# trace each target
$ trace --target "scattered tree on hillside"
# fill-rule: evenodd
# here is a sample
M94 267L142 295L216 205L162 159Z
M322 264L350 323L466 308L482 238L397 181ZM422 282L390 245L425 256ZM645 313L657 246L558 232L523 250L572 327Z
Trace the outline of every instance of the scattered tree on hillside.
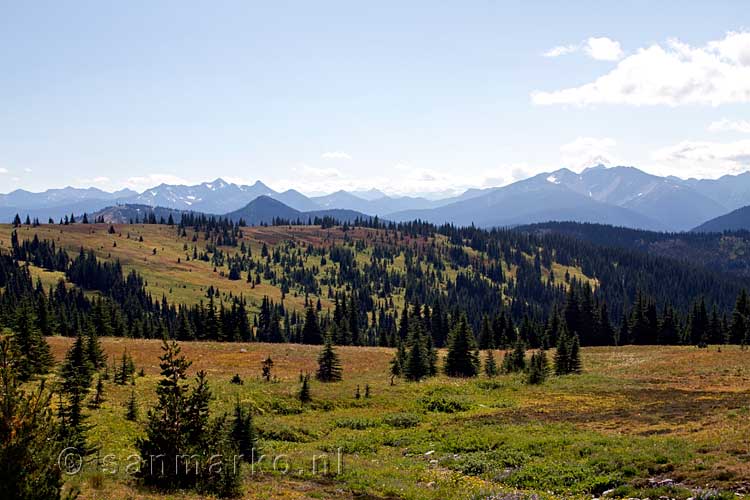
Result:
M238 399L235 404L234 412L231 431L231 437L237 449L242 456L242 460L251 463L259 458L261 454L257 444L258 436L254 426L251 412L246 409L241 405Z
M487 376L491 378L496 377L499 372L494 355L492 349L487 349L484 366L484 371Z
M473 334L469 327L465 316L461 314L456 325L449 336L448 345L448 352L445 360L444 371L448 376L459 377L473 377L478 374L480 361L475 351L476 345Z
M272 377L272 370L274 363L270 355L268 355L266 359L262 363L262 377L266 382L270 382Z
M324 346L319 355L318 360L318 369L316 375L317 380L324 382L336 382L342 380L342 370L340 361L335 349L333 346L331 335L329 333L326 337Z
M48 500L61 498L63 469L58 466L58 456L64 446L60 440L60 430L51 408L51 393L46 389L44 380L31 390L22 390L17 375L17 363L23 361L16 357L18 350L12 346L12 340L3 335L0 339L0 465L0 481L3 497L18 500Z
M310 386L310 375L308 374L303 375L305 376L301 376L301 385L300 390L298 394L298 398L301 403L304 404L308 403L312 401Z
M539 350L531 356L527 373L527 383L534 385L542 384L547 379L549 372L549 368L545 350Z
M85 400L91 385L93 369L87 355L85 337L79 332L75 341L66 354L65 359L60 370L60 376L62 380L60 392L62 401L59 410L61 425L62 436L68 447L74 447L81 453L87 453L86 432L90 427L84 423L86 418L83 412Z
M555 375L562 375L580 373L582 369L580 357L580 347L577 333L572 335L567 332L567 329L563 329L558 342L554 359L555 369Z
M160 358L161 378L157 387L157 404L149 410L145 437L136 439L136 445L141 457L148 457L156 463L140 469L139 476L145 484L163 489L190 488L224 497L239 495L241 480L239 467L223 467L220 473L209 473L210 457L217 455L227 457L237 455L237 449L232 444L229 427L224 417L211 421L208 405L211 395L204 372L199 372L192 387L187 382L187 370L191 363L182 354L178 343L164 339L162 347L163 353Z
M526 364L525 355L526 347L522 338L518 336L514 344L513 350L505 353L502 368L505 373L523 372L526 368Z

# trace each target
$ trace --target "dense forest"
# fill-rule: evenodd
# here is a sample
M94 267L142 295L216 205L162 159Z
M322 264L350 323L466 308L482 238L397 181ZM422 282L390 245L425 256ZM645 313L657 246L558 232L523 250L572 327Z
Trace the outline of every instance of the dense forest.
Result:
M185 260L198 259L220 270L227 280L244 280L250 288L263 281L281 289L281 301L266 297L254 308L242 294L224 297L211 286L202 301L193 304L171 303L164 297L152 297L142 276L135 270L125 272L117 259L100 259L92 249L81 249L74 257L50 240L20 239L14 231L9 252L0 253L0 325L14 327L20 309L32 315L43 334L76 335L79 331L95 330L97 334L131 337L242 341L321 343L328 332L336 344L397 346L406 339L411 325L418 321L434 347L445 347L449 333L464 314L480 348L509 347L519 339L530 347L554 347L563 331L578 335L582 345L746 343L749 308L742 278L719 274L692 264L616 246L603 246L556 233L435 226L420 222L396 224L369 218L342 225L343 242L300 243L292 237L254 252L243 237L243 222L189 213L178 222L147 217L145 222L173 227L174 237L182 240ZM48 289L33 281L28 265L64 273L71 286L62 281ZM279 227L301 224L330 228L339 225L334 220L276 221ZM305 309L287 308L284 299L289 293L304 295ZM561 277L551 270L558 265L581 273ZM88 223L85 217L72 216L62 224ZM322 307L321 298L333 306Z
M696 232L658 232L590 223L566 222L548 222L517 227L516 230L539 235L554 233L569 236L601 246L634 250L689 263L696 264L711 270L736 275L745 278L750 277L750 232L743 230L708 233Z

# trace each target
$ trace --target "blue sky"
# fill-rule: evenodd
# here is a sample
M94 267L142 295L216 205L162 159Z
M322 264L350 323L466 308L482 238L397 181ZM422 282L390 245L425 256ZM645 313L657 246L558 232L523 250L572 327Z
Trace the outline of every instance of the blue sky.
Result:
M163 182L193 183L220 177L239 183L260 179L277 189L295 188L307 193L375 187L394 194L440 193L501 184L564 166L578 170L598 161L634 165L657 174L710 177L750 170L750 8L741 2L486 2L151 2L0 2L0 193L20 187L35 190L67 185L141 189Z

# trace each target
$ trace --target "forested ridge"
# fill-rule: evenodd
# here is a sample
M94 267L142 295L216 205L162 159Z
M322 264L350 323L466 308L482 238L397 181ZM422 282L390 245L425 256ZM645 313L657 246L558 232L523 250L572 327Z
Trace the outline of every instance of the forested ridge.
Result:
M605 247L615 247L649 253L656 256L664 257L701 266L714 271L732 274L746 278L750 277L750 232L745 230L703 233L699 232L658 232L590 223L566 222L548 222L517 227L516 230L539 235L554 233L564 235Z
M75 255L30 231L25 239L13 232L10 247L0 254L0 325L13 327L20 309L32 314L43 334L73 335L92 328L100 335L152 338L321 343L328 332L336 344L395 346L406 339L414 323L419 321L434 347L444 347L456 322L463 314L480 347L508 347L520 339L529 347L554 347L563 329L580 337L581 345L742 343L746 341L748 306L742 278L716 273L696 265L615 246L603 246L555 233L436 226L418 221L398 224L371 219L340 225L334 220L275 221L276 229L295 226L316 227L332 236L317 243L302 240L293 233L273 244L250 242L244 222L193 214L179 220L146 218L147 223L171 226L174 237L183 243L181 259L201 261L229 281L244 281L248 291L263 282L281 290L281 300L264 297L256 303L244 294L227 294L208 286L202 299L193 303L171 303L166 296L153 297L137 269L124 270L119 261L83 247ZM67 281L48 288L33 280L28 265L65 273ZM100 225L115 245L131 225ZM304 308L289 307L284 300L291 294L304 297Z

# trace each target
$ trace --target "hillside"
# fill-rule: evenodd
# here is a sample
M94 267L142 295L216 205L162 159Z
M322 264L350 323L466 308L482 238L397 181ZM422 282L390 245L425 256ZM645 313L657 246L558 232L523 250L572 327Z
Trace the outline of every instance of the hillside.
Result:
M171 215L174 223L179 223L185 211L162 207L155 207L148 205L126 204L112 206L93 212L88 215L92 221L102 219L105 223L124 224L135 221L146 221L152 214L158 222L160 220L167 221ZM80 216L80 212L75 215Z
M274 220L299 221L305 222L312 219L330 218L340 222L351 222L357 219L367 220L371 217L353 210L337 209L323 209L303 212L290 207L279 201L268 196L260 196L252 201L243 208L223 215L223 217L235 222L243 221L248 225L272 224Z
M710 270L750 278L750 233L742 232L719 234L673 233L655 232L596 224L584 224L569 222L550 222L517 227L518 230L539 234L556 233L576 238L602 246L624 248L702 266Z
M715 232L719 233L727 231L750 231L750 206L744 206L724 215L715 218L707 221L696 227L691 231L704 233L711 232Z
M265 299L279 307L280 320L289 321L287 336L299 335L300 321L291 314L319 301L321 309L329 309L337 303L355 303L359 309L356 322L364 343L392 342L393 330L405 304L423 304L446 312L458 307L469 315L473 329L479 333L483 317L511 317L513 322L528 321L538 336L555 308L574 301L595 301L598 308L606 303L608 319L615 324L639 296L649 297L659 304L669 303L684 315L695 299L702 297L722 313L729 313L745 280L718 275L691 263L644 253L636 249L605 248L558 236L507 231L489 233L473 229L436 228L417 224L391 229L368 227L346 228L299 225L240 227L208 221L208 226L152 224L118 224L110 235L107 224L87 224L23 226L15 230L9 225L0 226L0 247L10 251L13 238L24 244L13 252L32 263L32 276L47 276L42 268L58 272L42 279L46 288L73 266L48 257L50 245L67 252L64 261L75 261L82 271L91 266L91 259L122 265L124 275L135 270L143 279L145 292L158 301L162 297L170 304L199 308L194 314L204 314L206 300L215 299L218 307L238 307L238 298L251 315L262 314ZM67 278L75 284L88 283L87 290L108 293L95 272L89 277ZM586 328L580 332L585 343L611 343L616 339ZM530 343L550 342L534 336ZM78 255L82 249L92 256Z

